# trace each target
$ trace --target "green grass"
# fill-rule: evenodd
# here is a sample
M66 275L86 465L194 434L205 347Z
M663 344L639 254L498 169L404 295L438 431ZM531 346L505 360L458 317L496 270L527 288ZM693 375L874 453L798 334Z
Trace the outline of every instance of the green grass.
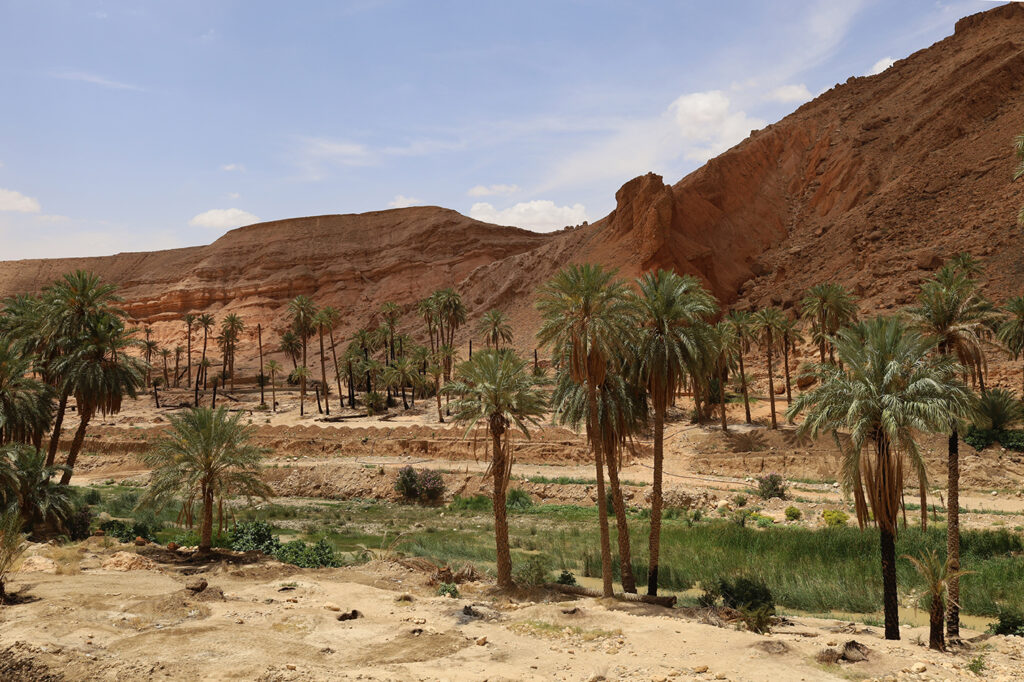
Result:
M596 485L596 480L577 477L562 476L554 477L549 477L536 475L527 478L530 483L545 484L576 485ZM620 484L630 486L643 487L649 484L642 482L626 480L622 480Z

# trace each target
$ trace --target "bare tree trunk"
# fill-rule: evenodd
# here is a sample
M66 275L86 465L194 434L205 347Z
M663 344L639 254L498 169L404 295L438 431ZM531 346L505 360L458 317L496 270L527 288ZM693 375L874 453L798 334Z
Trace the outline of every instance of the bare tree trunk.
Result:
M329 330L329 339L332 353L332 357L337 385L339 410L344 408L344 403L341 380L340 370L337 359L335 341L333 335L333 328Z
M262 341L261 325L257 324L258 343L260 366L259 375L260 393L260 405L265 407L265 388L266 378L264 374L264 367Z

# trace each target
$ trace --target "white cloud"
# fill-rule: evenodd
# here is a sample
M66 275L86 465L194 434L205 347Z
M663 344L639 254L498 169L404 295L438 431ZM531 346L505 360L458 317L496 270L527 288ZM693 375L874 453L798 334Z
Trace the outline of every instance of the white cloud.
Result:
M45 223L65 223L71 220L68 216L57 214L45 214L36 216L36 220Z
M240 193L236 192L232 192L227 194L228 199L237 199L241 197Z
M124 90L143 92L143 88L130 84L106 78L92 73L84 72L71 71L69 72L60 72L52 74L55 78L87 83L109 89Z
M326 167L360 167L377 165L392 157L403 157L426 156L466 148L466 143L461 141L432 140L428 139L414 141L407 144L372 147L363 143L319 137L301 137L296 152L296 164L305 170L306 179L317 180L324 178Z
M536 231L550 231L570 225L576 225L588 220L585 208L582 204L577 203L570 206L558 206L551 200L536 200L528 202L522 202L502 210L496 209L492 204L485 202L474 203L468 214L474 219L495 224L516 226Z
M871 68L871 69L867 75L876 75L881 73L894 65L895 61L892 57L884 57L876 62Z
M259 222L259 218L253 214L237 208L212 209L195 216L189 221L189 225L217 229L229 229Z
M26 213L37 213L42 209L37 199L26 196L17 191L0 188L0 211L6 211Z
M513 184L494 184L489 186L477 185L471 188L467 193L469 196L476 197L513 194L520 191L520 187Z
M742 111L732 111L730 99L720 90L682 95L670 105L669 110L673 115L683 141L693 146L685 151L685 158L703 162L721 153L749 135L751 130L763 127L766 122L749 117Z
M236 163L229 163L221 166L221 170L226 172L230 172L237 171L243 172L247 169L244 164Z
M802 103L808 101L814 97L805 84L788 84L777 88L766 95L766 99L773 101L784 103Z
M400 194L395 196L393 200L389 204L389 208L404 208L417 205L421 205L423 203L420 199L409 197Z

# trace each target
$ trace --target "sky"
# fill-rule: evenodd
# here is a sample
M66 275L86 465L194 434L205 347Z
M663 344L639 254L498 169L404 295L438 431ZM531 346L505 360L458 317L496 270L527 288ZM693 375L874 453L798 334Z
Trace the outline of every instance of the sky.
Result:
M291 3L245 0L0 0L0 260L94 255L208 244L232 228L265 220L436 204L485 221L545 231L601 218L615 207L614 191L633 177L653 170L672 184L704 162L850 76L870 75L952 33L956 19L998 5L987 0L619 0L466 0L307 0Z

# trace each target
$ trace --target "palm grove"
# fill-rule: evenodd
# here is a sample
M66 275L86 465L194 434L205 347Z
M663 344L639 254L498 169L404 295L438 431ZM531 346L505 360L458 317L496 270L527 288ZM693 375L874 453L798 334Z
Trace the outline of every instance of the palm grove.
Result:
M657 595L663 496L665 423L682 390L692 395L695 421L715 420L727 431L727 386L734 387L744 405L745 422L751 423L749 368L753 363L767 370L770 428L801 415L800 433L834 435L843 452L842 481L852 495L860 526L878 525L887 637L898 637L894 539L908 471L918 483L924 525L928 476L916 439L923 433L948 434L948 544L941 573L948 577L947 634L957 638L959 593L958 438L971 418L993 433L1020 414L1019 401L1001 389L986 390L987 352L999 348L1015 360L1024 355L1024 297L1012 298L1001 311L982 296L976 280L981 268L973 258L961 254L922 285L917 304L900 316L857 320L857 302L840 284L826 283L809 289L794 319L778 309L724 311L695 278L666 271L650 272L630 284L597 265L567 266L539 290L537 306L543 320L537 338L556 374L550 379L534 357L532 367L512 349L512 324L501 310L483 314L473 335L484 347L461 362L456 343L469 311L455 289L440 289L407 310L388 302L339 348L340 312L299 295L287 306L287 325L265 349L262 324L252 332L238 315L184 314L184 342L169 350L150 340L150 329L130 327L113 286L86 272L71 273L37 294L8 299L0 321L0 482L5 506L19 513L21 529L38 533L61 524L60 492L51 503L35 504L15 494L25 476L68 484L92 418L118 412L124 399L167 387L191 389L194 405L215 404L217 387L234 389L236 355L243 340L258 346L261 408L277 410L277 390L282 382L297 387L301 415L314 399L319 413L361 407L371 414L429 399L440 423L447 419L487 433L491 441L498 584L512 584L504 499L511 473L514 432L527 437L543 416L584 431L592 453L598 499L611 502L598 505L603 592L611 595L615 562L625 592L645 584L649 595ZM654 454L647 571L633 576L632 547L618 472L635 438L650 435ZM56 461L71 398L79 419L63 462ZM419 344L399 327L406 313L422 322L426 344ZM816 360L795 368L797 347L806 343ZM798 375L814 386L793 397L792 384ZM198 423L190 416L177 426L210 427L211 411ZM617 553L612 551L611 515L615 517ZM266 491L247 477L245 491ZM199 491L204 502L214 493L207 487ZM786 400L787 410L777 411L776 400ZM161 496L173 488L164 480Z

